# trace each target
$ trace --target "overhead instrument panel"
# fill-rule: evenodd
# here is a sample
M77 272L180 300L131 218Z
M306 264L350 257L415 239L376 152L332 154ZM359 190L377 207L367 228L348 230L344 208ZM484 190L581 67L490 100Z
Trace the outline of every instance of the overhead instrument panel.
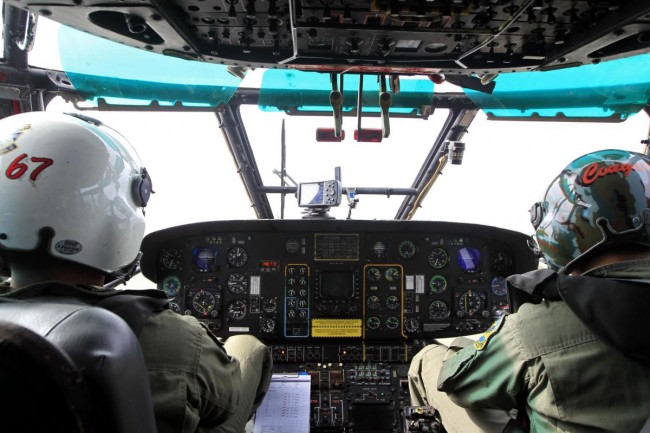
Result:
M204 223L172 228L148 235L143 244L144 255L142 265L144 274L171 298L173 311L201 319L218 335L224 337L240 333L251 333L268 342L308 345L334 341L352 345L371 345L386 342L401 344L421 339L480 333L509 308L505 276L530 270L536 266L536 259L526 246L526 236L497 228L463 224L402 221L300 221L250 221Z
M148 51L182 58L245 67L292 68L306 70L409 74L420 73L488 74L589 64L647 51L650 46L650 3L642 1L622 0L398 0L172 0L164 2L150 0L128 3L115 0L6 0L8 4L27 9L78 29Z

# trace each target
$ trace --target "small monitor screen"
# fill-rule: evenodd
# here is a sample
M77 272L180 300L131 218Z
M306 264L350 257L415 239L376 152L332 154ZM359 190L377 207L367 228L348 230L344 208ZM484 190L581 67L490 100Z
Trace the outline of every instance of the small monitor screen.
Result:
M299 206L316 206L323 205L325 201L324 196L324 182L315 182L313 183L304 183L300 184L299 202Z
M320 273L320 293L323 298L350 298L354 296L354 274L350 272L329 272L325 271Z

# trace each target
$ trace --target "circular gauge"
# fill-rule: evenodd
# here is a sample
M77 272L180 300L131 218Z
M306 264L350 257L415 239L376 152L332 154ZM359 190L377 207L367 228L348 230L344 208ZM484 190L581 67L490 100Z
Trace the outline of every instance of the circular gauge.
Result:
M373 258L380 259L386 258L388 254L388 251L386 246L383 242L379 241L373 245L371 252L371 255Z
M395 329L399 326L400 322L398 318L394 316L391 316L386 319L386 327L389 329Z
M247 306L245 301L241 300L236 300L228 304L226 311L227 316L234 321L239 321L244 319L247 315Z
M293 254L298 252L300 248L300 242L296 239L290 239L285 242L285 251L289 253Z
M199 272L208 272L214 270L216 262L216 257L217 253L215 249L208 247L197 247L193 249L192 255L193 257L193 262Z
M261 305L262 311L263 311L267 313L272 313L276 311L277 309L277 299L275 298L263 298Z
M440 269L446 266L449 261L449 257L448 253L444 248L440 247L435 247L430 253L428 257L428 262L431 267L435 269Z
M227 259L229 264L234 267L241 267L246 264L248 259L248 255L246 251L243 247L239 246L235 246L228 251L227 255Z
M180 305L175 302L169 302L169 309L178 314L182 314L182 311Z
M248 282L247 278L244 274L240 273L233 273L228 276L227 282L227 286L230 292L234 294L241 294L246 292L248 288Z
M435 294L439 294L445 291L447 287L447 281L445 277L441 275L435 275L431 277L429 283L430 291Z
M499 276L492 278L491 285L491 289L493 294L497 296L505 296L509 293L508 292L507 286L505 278Z
M398 248L398 252L400 256L404 259L409 260L413 258L416 254L416 247L415 243L409 240L406 240L401 242Z
M276 322L274 318L261 317L260 320L260 331L264 334L272 334L275 332L276 326Z
M391 295L386 300L386 307L389 309L393 310L398 308L400 304L399 298L397 296Z
M165 268L172 270L178 270L182 269L181 265L182 261L182 251L179 249L172 248L163 250L160 257L160 261Z
M177 296L182 286L181 280L175 276L167 276L163 281L161 285L163 290L169 298L173 298Z
M367 308L370 310L376 310L380 308L381 307L381 303L380 298L374 295L372 295L367 298Z
M216 304L216 300L213 294L207 291L203 290L199 290L192 298L192 305L195 311L202 315L206 316L212 311Z
M416 333L420 331L421 324L419 319L415 318L410 318L405 320L404 327L407 333L412 334Z
M374 330L379 328L381 323L379 318L375 317L376 316L372 316L368 318L366 322L367 328L372 329Z
M450 310L448 305L444 301L440 300L434 300L429 307L429 315L431 319L436 320L444 320L450 317Z
M471 316L478 312L482 307L482 300L480 296L476 291L469 290L460 295L458 309L467 315Z
M377 282L381 280L382 276L381 272L378 268L374 267L372 267L367 269L367 277L370 282Z
M481 255L479 250L475 248L462 248L458 251L457 260L458 266L463 270L467 272L475 272L479 270L481 259Z
M385 270L384 275L385 279L389 282L395 282L399 281L400 277L400 270L395 267L390 267Z
M509 274L513 263L512 261L512 257L508 254L502 251L497 251L492 255L491 262L491 270L494 272Z

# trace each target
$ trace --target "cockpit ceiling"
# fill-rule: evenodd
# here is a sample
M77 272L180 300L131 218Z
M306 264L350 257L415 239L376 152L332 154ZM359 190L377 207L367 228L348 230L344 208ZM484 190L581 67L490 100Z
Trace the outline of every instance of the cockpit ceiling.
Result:
M146 50L178 57L240 66L290 68L306 70L428 74L438 72L450 74L486 74L554 68L593 63L648 51L650 47L650 2L634 0L292 0L144 0L137 2L94 0L5 0L8 3L82 30Z

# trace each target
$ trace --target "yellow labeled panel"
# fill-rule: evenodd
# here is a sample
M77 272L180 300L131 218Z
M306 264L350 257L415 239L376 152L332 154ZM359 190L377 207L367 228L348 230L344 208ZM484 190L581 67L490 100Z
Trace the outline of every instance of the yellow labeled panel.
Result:
M339 337L361 337L362 333L362 319L312 319L312 326L311 337L324 337L328 338Z

